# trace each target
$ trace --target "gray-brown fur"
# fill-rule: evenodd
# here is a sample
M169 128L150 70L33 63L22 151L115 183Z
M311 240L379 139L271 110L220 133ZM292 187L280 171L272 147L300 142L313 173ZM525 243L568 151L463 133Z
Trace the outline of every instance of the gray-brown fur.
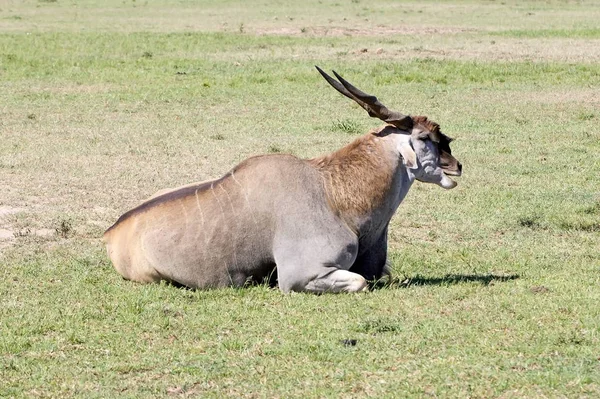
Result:
M213 288L227 286L241 286L250 281L259 281L270 276L276 266L279 287L284 291L336 292L363 290L366 286L366 279L377 279L387 272L387 234L389 221L415 179L451 188L457 185L443 174L439 166L439 144L430 140L428 128L421 123L408 130L389 125L373 131L334 153L310 160L299 159L290 155L268 155L249 158L220 179L186 186L159 194L123 215L105 234L108 252L117 271L127 279L143 282L170 281L194 288Z

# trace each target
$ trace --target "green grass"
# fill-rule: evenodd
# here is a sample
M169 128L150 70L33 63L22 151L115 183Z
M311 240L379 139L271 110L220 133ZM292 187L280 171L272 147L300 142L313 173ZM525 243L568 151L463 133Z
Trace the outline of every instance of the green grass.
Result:
M483 397L597 397L600 393L600 177L599 103L600 73L596 26L600 11L595 2L511 2L482 1L428 2L344 1L257 3L250 7L233 0L222 7L212 2L70 2L21 1L0 6L0 380L0 397ZM465 167L457 188L451 191L416 183L390 227L390 258L396 280L361 295L285 295L264 286L196 292L165 285L140 285L122 280L112 268L100 241L103 231L123 213L157 190L221 175L239 161L254 154L283 152L309 157L333 151L379 123L329 87L313 68L314 64L336 71L392 108L408 113L429 115L454 141L453 152Z
M490 32L490 34L510 37L525 38L581 38L596 39L600 38L600 29L596 28L591 28L587 29L550 29L528 30L511 30L494 32Z

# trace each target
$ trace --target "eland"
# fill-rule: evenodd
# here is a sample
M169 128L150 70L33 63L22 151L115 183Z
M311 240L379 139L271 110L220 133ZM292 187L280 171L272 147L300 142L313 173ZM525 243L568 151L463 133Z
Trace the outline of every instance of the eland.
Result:
M334 72L336 80L317 67L319 72L331 86L366 110L370 116L381 119L385 124L332 153L312 159L300 159L291 155L276 154L255 156L245 160L220 178L159 192L123 215L103 234L108 254L115 268L124 278L139 282L166 281L192 288L203 289L230 286L238 287L268 279L276 270L277 284L283 292L355 292L367 289L367 281L377 279L386 273L388 229L389 222L415 180L451 189L458 184L448 176L461 176L462 166L451 154L449 137L441 132L439 125L422 116L409 116L388 109L374 96L366 94Z

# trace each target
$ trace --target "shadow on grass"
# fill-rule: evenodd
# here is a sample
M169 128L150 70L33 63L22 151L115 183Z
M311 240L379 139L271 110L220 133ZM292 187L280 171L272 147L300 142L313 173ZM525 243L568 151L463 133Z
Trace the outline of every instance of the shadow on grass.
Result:
M487 274L480 275L478 274L448 274L443 277L425 277L418 275L414 277L409 277L393 278L389 280L384 279L372 282L369 282L369 290L407 288L411 286L447 286L465 283L477 283L485 286L492 285L497 282L505 282L521 278L518 274L503 275ZM277 289L277 275L274 269L269 275L261 280L249 280L239 288L245 287L245 288L264 285L272 289ZM195 289L187 287L175 281L164 281L161 283L185 290L195 291Z
M517 274L504 275L486 274L448 274L443 277L425 277L418 275L414 277L393 278L389 281L377 281L371 284L371 289L394 288L406 288L412 286L428 286L432 285L439 286L445 286L466 283L478 283L487 286L495 283L496 282L505 282L517 279L521 276Z

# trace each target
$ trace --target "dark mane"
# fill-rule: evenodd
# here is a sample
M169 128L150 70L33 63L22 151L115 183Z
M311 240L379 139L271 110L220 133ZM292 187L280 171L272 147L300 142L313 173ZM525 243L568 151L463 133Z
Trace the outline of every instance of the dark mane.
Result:
M425 116L412 116L413 121L415 125L420 125L424 127L431 132L435 134L436 133L440 133L440 125L430 120Z

